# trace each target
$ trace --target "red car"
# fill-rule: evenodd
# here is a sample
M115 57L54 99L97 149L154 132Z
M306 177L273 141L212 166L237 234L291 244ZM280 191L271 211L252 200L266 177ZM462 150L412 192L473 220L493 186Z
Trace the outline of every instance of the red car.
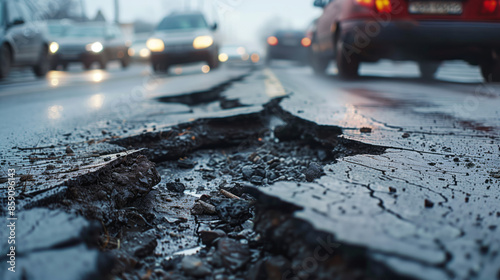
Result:
M500 4L498 0L316 0L313 5L325 8L317 23L316 31L313 37L311 63L316 73L324 73L331 59L335 57L340 77L349 78L357 77L360 62L375 62L380 59L407 60L418 61L422 77L431 78L436 72L441 61L448 60L464 60L473 65L479 65L483 76L487 82L500 82Z

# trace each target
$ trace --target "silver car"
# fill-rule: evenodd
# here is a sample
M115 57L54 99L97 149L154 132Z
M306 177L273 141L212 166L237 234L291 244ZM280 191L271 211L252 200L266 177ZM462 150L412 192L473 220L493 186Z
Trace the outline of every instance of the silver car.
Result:
M156 72L167 72L171 65L199 62L206 62L211 69L219 67L219 46L215 34L218 25L209 26L203 15L199 13L174 13L164 18L158 26L152 36L147 42L147 46L151 52L150 56L153 69Z

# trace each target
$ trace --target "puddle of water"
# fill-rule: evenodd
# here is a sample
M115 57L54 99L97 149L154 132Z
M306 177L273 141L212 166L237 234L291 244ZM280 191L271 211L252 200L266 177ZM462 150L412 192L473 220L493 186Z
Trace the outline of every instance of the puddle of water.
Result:
M202 194L197 193L194 191L190 190L186 190L185 189L184 194L190 195L197 198L201 198Z
M174 256L187 256L194 255L200 252L204 247L205 246L199 246L197 247L196 247L179 251L173 254L172 256L166 257L166 260L170 260L173 259Z
M181 255L185 256L197 254L200 250L204 248L203 246L198 246L198 247L182 250L177 252L172 255L176 256Z

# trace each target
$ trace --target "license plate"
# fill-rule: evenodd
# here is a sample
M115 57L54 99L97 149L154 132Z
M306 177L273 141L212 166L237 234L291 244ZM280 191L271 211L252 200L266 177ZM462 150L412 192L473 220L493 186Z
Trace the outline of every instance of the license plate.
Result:
M297 46L298 44L297 40L295 39L284 39L282 43L285 46Z
M79 57L79 53L67 53L65 54L61 54L61 57L67 59L75 59Z
M462 14L463 9L462 2L423 2L418 1L414 2L409 2L409 13L414 14L441 14L458 15Z
M180 53L188 51L192 48L190 45L172 45L174 46L170 46L168 49L169 52Z

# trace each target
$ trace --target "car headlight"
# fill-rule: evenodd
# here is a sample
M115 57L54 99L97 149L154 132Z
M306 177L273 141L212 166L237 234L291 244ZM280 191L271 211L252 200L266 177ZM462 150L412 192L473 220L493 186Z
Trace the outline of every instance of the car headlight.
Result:
M149 49L145 48L144 48L140 50L139 55L139 56L143 58L147 58L150 57L151 52L150 51Z
M165 45L163 41L163 40L155 38L151 38L147 41L146 45L151 52L161 52L165 49Z
M196 37L193 42L193 47L196 49L204 49L210 47L213 43L214 42L212 37L210 36L198 36L200 37Z
M226 53L223 53L219 54L218 58L220 62L227 62L229 58L229 57Z
M50 53L55 54L59 49L59 44L57 42L53 42L49 45L49 49Z
M102 43L98 42L96 42L86 45L86 50L92 52L96 53L100 53L103 49L103 47Z

